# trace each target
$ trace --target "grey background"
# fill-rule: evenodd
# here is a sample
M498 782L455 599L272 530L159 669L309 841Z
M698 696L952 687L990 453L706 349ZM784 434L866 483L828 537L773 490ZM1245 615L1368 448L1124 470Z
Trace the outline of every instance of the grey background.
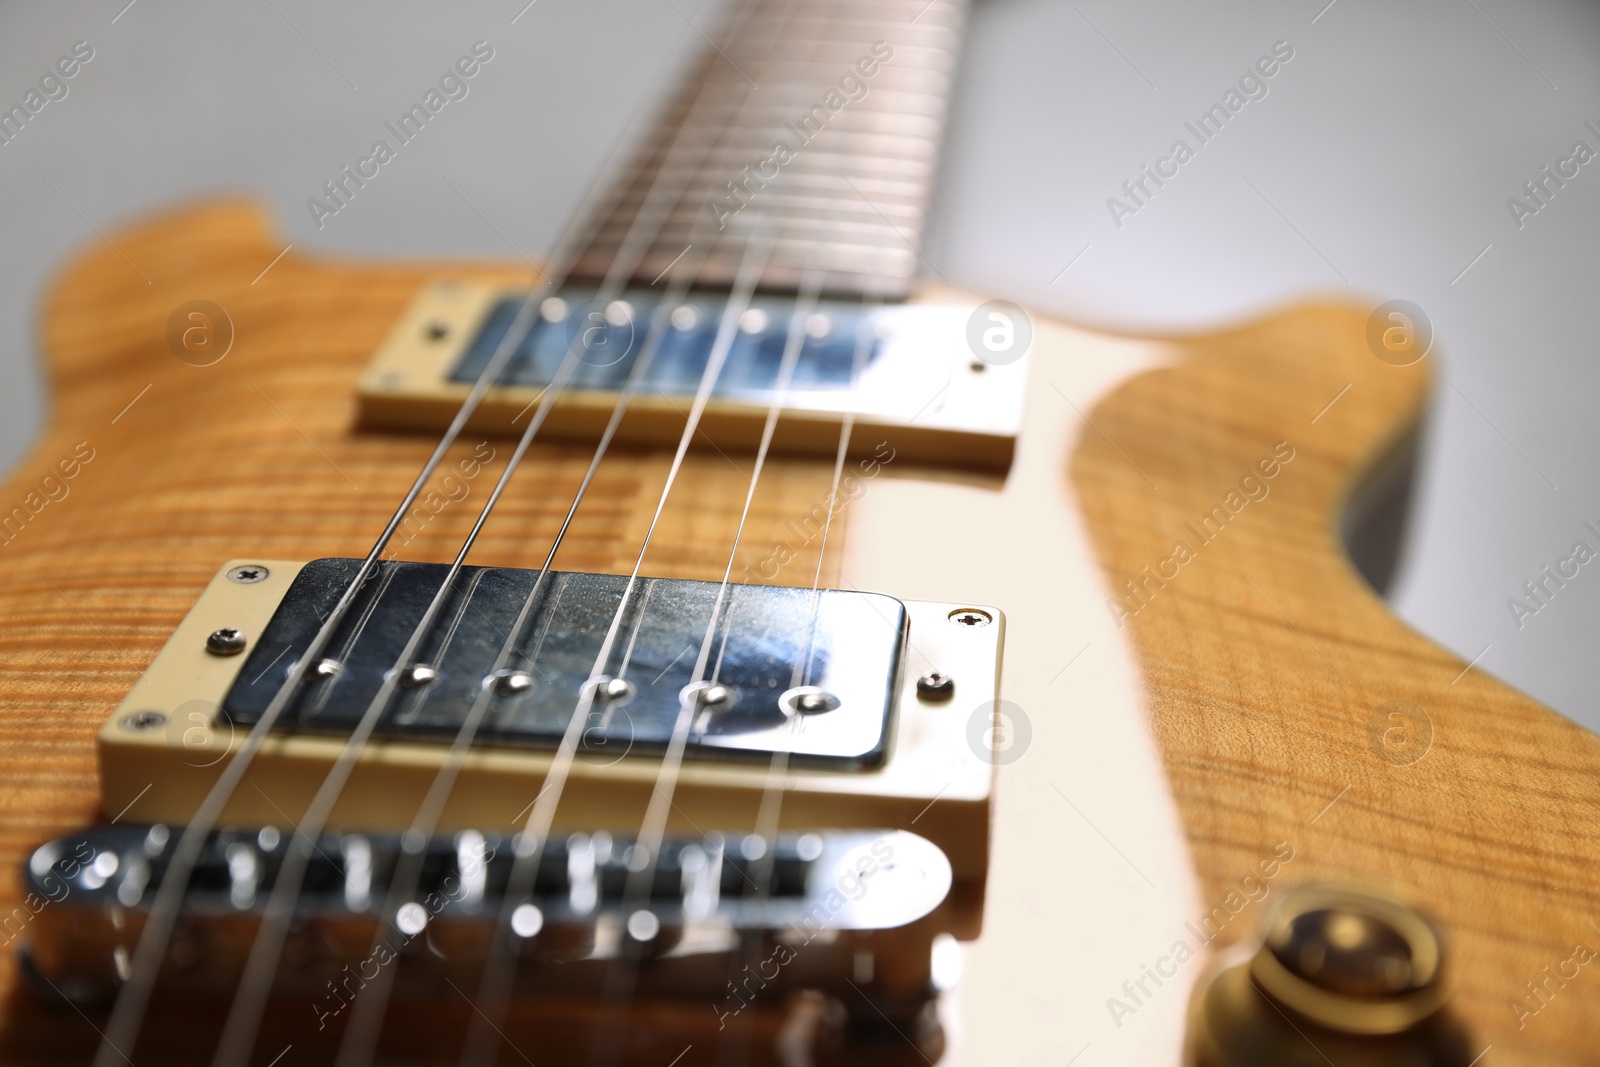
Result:
M1519 631L1506 601L1581 537L1600 547L1582 523L1599 519L1593 272L1600 229L1600 160L1587 166L1519 231L1505 201L1580 138L1600 150L1585 121L1600 123L1600 10L1591 4L1465 0L1397 5L1361 0L1196 5L1178 2L979 0L975 7L941 195L926 253L952 282L1081 322L1118 328L1184 329L1253 314L1308 293L1415 300L1433 319L1443 371L1396 609L1423 632L1592 728L1599 726L1600 565L1588 567ZM46 417L33 314L57 264L101 229L159 205L218 190L252 190L270 204L297 249L404 254L544 254L634 116L688 59L715 22L712 0L538 0L512 24L525 2L327 5L298 0L217 4L116 1L0 6L0 103L10 106L78 39L92 43L96 56L0 155L0 467L16 463ZM304 203L479 38L497 54L458 100L320 232ZM1251 103L1120 230L1105 205L1279 39L1296 50L1263 99Z

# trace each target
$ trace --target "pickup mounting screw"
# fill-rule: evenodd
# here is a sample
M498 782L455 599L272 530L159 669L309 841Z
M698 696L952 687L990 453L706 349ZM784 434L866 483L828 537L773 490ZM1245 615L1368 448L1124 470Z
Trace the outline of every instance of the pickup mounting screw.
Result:
M138 712L123 720L122 724L123 728L131 732L146 732L160 728L165 725L167 718L166 714L160 711L148 710Z
M215 631L208 636L206 642L206 649L209 653L220 656L228 656L238 654L246 648L248 642L243 632L235 628L224 627Z
M429 340L436 341L440 341L447 337L450 331L449 325L445 322L441 320L434 320L427 325L425 332Z
M226 575L229 580L238 584L256 584L266 579L270 573L267 567L256 565L243 565L229 570Z
M951 612L948 617L952 623L972 628L979 628L989 625L992 621L992 616L987 612L980 609L958 609Z
M436 670L430 666L423 664L414 664L403 669L399 675L399 684L404 688L416 690L423 688L437 679L438 675Z
M939 671L930 671L919 678L917 682L917 690L920 697L932 701L942 701L947 700L953 695L954 687L953 678Z

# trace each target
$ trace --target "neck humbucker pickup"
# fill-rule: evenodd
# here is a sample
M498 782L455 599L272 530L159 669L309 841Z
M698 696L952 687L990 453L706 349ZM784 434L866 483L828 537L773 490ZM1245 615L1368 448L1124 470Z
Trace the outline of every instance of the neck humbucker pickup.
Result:
M823 299L801 324L806 333L789 389L776 392L777 370L797 308L794 298L761 294L740 313L726 361L713 385L694 443L726 449L755 446L773 405L782 408L771 447L779 454L834 455L846 420L853 420L852 449L864 455L881 441L913 461L999 472L1010 465L1023 410L1032 329L1019 309L952 300L872 306L852 300ZM692 290L678 304L663 306L660 291L633 288L600 302L593 287L571 286L541 300L529 330L468 424L497 437L520 435L569 351L579 355L540 432L541 439L596 441L612 416L658 312L669 323L619 422L617 441L652 444L675 444L707 364L729 296L724 292ZM423 287L369 363L357 386L361 422L383 429L437 429L449 424L511 325L528 292L511 286L444 278Z

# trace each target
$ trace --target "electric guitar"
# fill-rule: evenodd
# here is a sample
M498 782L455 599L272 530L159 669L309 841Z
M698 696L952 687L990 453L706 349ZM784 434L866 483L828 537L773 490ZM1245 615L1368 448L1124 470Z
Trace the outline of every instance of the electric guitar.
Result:
M4 705L0 1047L6 1063L753 1063L1589 1063L1599 1025L1600 741L1405 628L1380 601L1433 359L1370 340L1369 309L1318 302L1201 336L1142 338L1088 332L940 284L919 250L963 28L961 0L875 0L846 6L739 0L701 61L543 263L367 263L290 253L250 203L196 202L120 229L64 267L39 320L57 400L50 426L0 492L0 699ZM354 171L318 202L334 211L358 188Z

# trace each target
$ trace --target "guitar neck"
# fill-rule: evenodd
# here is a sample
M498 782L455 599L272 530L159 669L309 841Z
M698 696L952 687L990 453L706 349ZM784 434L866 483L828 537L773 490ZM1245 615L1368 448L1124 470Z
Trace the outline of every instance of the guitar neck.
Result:
M788 0L737 0L683 87L660 116L634 163L618 180L609 204L590 218L571 276L582 281L600 279L620 261L634 282L649 284L694 248L698 286L729 287L754 233L772 244L759 282L763 289L793 289L807 273L822 272L828 291L904 297L915 275L965 14L966 0L881 0L829 5L803 4Z

